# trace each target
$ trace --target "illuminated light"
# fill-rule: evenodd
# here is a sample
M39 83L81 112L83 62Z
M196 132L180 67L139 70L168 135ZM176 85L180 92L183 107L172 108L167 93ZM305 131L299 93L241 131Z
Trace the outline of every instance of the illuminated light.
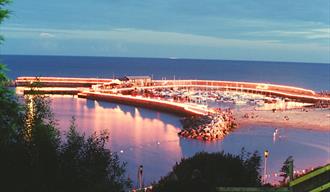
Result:
M267 89L269 90L263 90L255 88L248 88L244 87L243 90L252 91L262 91L266 93L282 95L283 97L287 96L288 97L303 98L308 99L323 100L330 101L330 98L317 96L311 96L316 94L314 91L300 88L290 87L290 88L290 89L294 89L290 92L294 92L294 90L297 90L308 92L313 95L308 95L303 93L299 94L295 94L282 91L273 90ZM222 88L235 89L238 87L232 86L217 86L197 85L193 85L187 84L189 85L175 85L161 86L157 86L141 87L141 89L154 89L163 88L182 87L203 88ZM134 88L120 88L122 89L118 89L118 91L125 91L134 90ZM282 87L289 88L289 87L276 85L277 86Z
M264 152L264 157L267 158L268 158L269 154L269 152L270 151L266 150Z
M158 103L161 104L165 104L171 106L178 106L183 108L186 112L190 112L197 115L204 115L208 113L209 112L208 110L198 106L193 106L181 103L167 101L165 100L158 100L149 98L139 97L135 97L128 95L118 95L106 93L98 93L86 91L84 93L94 96L109 96L114 97L118 99L122 98L123 99L125 98L130 100L131 101L136 101L134 102L143 101L147 101L152 102L156 104Z
M177 86L181 85L186 86L185 84L192 86L192 82L196 82L197 85L199 83L203 85L198 85L196 86L207 87L224 87L224 85L218 85L214 86L214 82L215 83L230 84L243 84L247 85L254 86L258 89L268 89L272 86L276 88L282 88L296 90L307 92L311 94L315 95L314 91L302 88L290 86L281 85L273 84L263 84L250 82L228 81L214 81L192 80L175 80L177 81L173 81L172 86ZM109 79L87 78L83 78L51 77L40 77L39 76L38 81L43 82L66 83L64 82L73 83L108 83L114 80L113 79ZM15 82L18 82L37 81L35 77L18 77ZM164 81L158 80L154 80L154 82L159 82L160 84L164 84ZM231 88L233 88L233 86L230 86L226 85L226 87ZM240 88L244 89L248 89L249 88L243 87L238 87ZM213 86L207 86L208 84L212 84ZM178 82L178 85L174 84ZM234 88L238 88L236 87L238 86L234 86ZM159 87L163 87L161 86L156 86ZM144 87L142 88L146 88L148 87Z
M253 85L257 85L261 83L248 82L236 81L223 81L207 80L209 81L201 80L177 80L183 82L187 82L187 81L192 84L192 82L211 82L212 84L217 83L234 84L240 84ZM312 90L301 88L297 87L289 86L274 84L262 84L268 86L272 86L284 88L293 89L304 91L310 92L310 93L314 94L316 93ZM162 80L155 80L154 82L159 81L157 82L162 82Z
M255 87L258 89L268 89L268 85L266 84L259 84Z
M120 153L124 153L124 151L122 150L120 150Z

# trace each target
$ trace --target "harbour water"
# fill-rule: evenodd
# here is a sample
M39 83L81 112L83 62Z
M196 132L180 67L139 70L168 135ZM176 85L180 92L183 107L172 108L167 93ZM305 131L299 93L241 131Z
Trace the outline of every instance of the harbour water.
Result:
M119 154L121 160L127 162L128 176L136 182L137 169L140 164L144 165L145 183L149 183L157 180L168 173L173 165L183 157L188 157L200 151L206 151L210 152L223 151L238 154L242 147L251 152L257 150L262 153L266 149L270 151L268 162L269 172L275 180L275 174L280 168L283 162L288 156L292 155L295 161L295 169L300 170L330 163L330 133L296 128L253 126L239 128L229 135L223 141L209 142L203 142L181 138L177 134L181 128L180 118L176 116L151 110L124 105L81 99L70 96L53 96L52 101L52 107L59 122L59 126L63 134L68 129L71 117L75 116L79 130L87 135L104 130L108 130L110 134L108 147ZM152 75L157 79L165 78L188 79L210 79L267 82L299 86L316 90L329 90L330 75L329 64L286 63L239 61L194 60L174 59L117 58L73 57L29 56L1 56L0 60L7 64L10 70L9 75L12 79L18 76L50 76L107 77L129 75ZM275 142L273 138L274 128L279 128L280 137Z

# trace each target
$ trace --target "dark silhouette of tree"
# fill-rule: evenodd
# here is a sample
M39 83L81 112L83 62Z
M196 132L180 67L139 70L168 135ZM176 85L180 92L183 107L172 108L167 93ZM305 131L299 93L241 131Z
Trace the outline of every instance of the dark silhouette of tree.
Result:
M92 191L122 191L130 187L130 181L125 178L125 164L120 162L117 155L104 147L109 138L108 133L94 134L91 136L87 137L77 132L73 122L65 139L61 136L50 107L50 99L45 96L37 94L37 88L38 84L33 84L29 95L25 96L24 103L20 103L13 91L8 88L10 81L5 74L6 70L5 66L0 64L0 192L8 192L6 191L14 192L41 192ZM3 7L10 1L6 0L0 0L0 23L8 16L9 11ZM0 43L4 39L0 38Z
M62 182L64 191L122 191L125 187L130 186L130 181L124 177L125 169L125 164L120 162L117 154L113 153L104 146L108 139L108 133L104 132L98 136L95 134L85 139L84 134L79 134L76 130L74 118L66 137L67 141L62 145L61 158L61 169L63 172ZM79 175L79 177L75 177L75 175Z
M5 134L5 131L1 131L0 137L5 139L6 143L1 143L0 150L0 191L121 191L130 187L130 182L125 176L125 164L120 162L116 153L112 153L105 145L109 138L109 134L105 132L87 137L77 132L74 120L65 138L61 138L57 125L50 107L50 99L43 95L38 94L32 90L30 95L25 96L25 105L21 106L17 101L12 93L5 86L1 86L1 90L8 91L10 98L0 94L1 105L9 103L17 107L10 109L16 118L12 119L10 115L6 120L1 121L1 130L8 129L8 125L15 124L16 119L20 119L11 134ZM1 112L5 113L9 111L3 111L1 106Z
M13 92L7 88L6 88L10 81L7 77L5 73L7 70L6 66L0 63L0 148L10 143L9 139L14 139L13 137L17 128L17 127L21 126L22 122L21 113L18 113L22 110L20 105L18 104L17 99ZM0 25L9 15L9 10L4 7L11 1L7 0L0 0ZM0 46L3 41L3 38L0 33Z
M173 167L173 171L163 178L154 186L153 191L160 191L214 191L218 187L256 187L261 186L260 176L259 172L260 170L261 156L256 152L252 154L246 153L238 155L227 154L223 152L213 153L200 152L190 158L182 159L181 162Z
M283 166L281 168L280 172L281 172L280 176L284 178L282 179L281 183L282 185L285 184L290 175L291 169L291 163L293 162L293 158L294 157L290 156L283 162Z
M9 110L15 115L6 117L4 120L1 115L1 131L0 136L7 142L1 143L0 150L0 191L89 191L121 191L130 187L130 182L125 176L125 164L120 162L116 153L112 153L105 145L109 138L109 134L105 132L86 137L76 131L76 127L73 121L65 138L61 138L57 125L50 107L50 98L43 95L39 95L37 91L33 91L35 87L30 92L31 94L25 96L25 105L20 105L15 96L6 86L1 86L2 91L9 94L4 95L0 94L1 113L6 114ZM9 103L16 107L9 109L1 107ZM13 124L16 129L10 129L12 133L8 135L6 130Z

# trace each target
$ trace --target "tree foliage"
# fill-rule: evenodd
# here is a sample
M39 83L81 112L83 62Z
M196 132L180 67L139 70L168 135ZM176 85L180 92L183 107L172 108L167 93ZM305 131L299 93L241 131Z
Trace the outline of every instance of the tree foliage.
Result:
M173 171L159 181L160 182L154 186L154 191L213 191L218 187L255 187L261 185L259 170L260 170L261 157L256 152L252 154L246 153L242 150L242 155L237 155L227 154L223 152L213 153L208 153L204 152L198 153L194 156L186 159L182 159L181 162L173 167Z
M72 186L66 191L122 191L125 187L130 186L130 181L124 177L125 169L125 164L121 163L116 153L113 153L104 147L108 139L108 133L104 132L99 135L94 134L86 139L84 135L80 134L76 131L74 120L73 120L66 138L68 140L62 145L61 152L61 163L63 174L62 172L63 177L61 179L64 187L67 186ZM74 176L79 175L79 178Z
M282 179L281 183L284 184L285 184L290 175L291 169L290 165L293 161L293 157L291 156L290 156L283 162L283 166L281 168L280 172L281 172L280 176L284 178Z
M105 145L109 138L109 133L94 134L87 137L77 132L74 120L65 137L61 137L57 125L50 107L50 100L47 96L39 95L30 90L32 94L25 97L24 104L20 104L15 94L6 87L7 78L4 72L4 68L0 68L0 158L0 191L64 191L62 192L71 191L122 191L130 186L130 182L125 176L125 164L120 162L116 153L112 153Z
M12 90L8 89L6 86L8 85L9 81L5 74L6 69L5 66L0 64L0 145L5 145L12 141L8 140L11 139L18 139L14 137L18 127L21 127L23 123L22 116L23 118L23 112L22 114L23 109L21 105L18 104L17 98L14 94Z
M122 191L130 186L130 181L124 177L125 169L125 164L121 163L116 153L112 153L110 150L105 148L105 144L109 138L108 134L104 133L87 137L77 132L74 122L71 126L65 138L61 138L61 136L52 112L50 108L50 98L38 94L34 91L34 87L39 85L34 83L29 95L25 97L24 104L20 104L17 97L12 90L7 87L10 81L5 74L6 70L5 66L0 64L0 192L13 191L31 191L35 192L40 191L83 191ZM10 12L4 7L11 1L7 0L0 0L0 25ZM0 44L3 39L0 35Z
M9 10L4 7L12 1L8 0L0 0L0 24L2 23L4 19L8 17L10 12L9 11ZM0 45L3 40L3 38L0 34Z

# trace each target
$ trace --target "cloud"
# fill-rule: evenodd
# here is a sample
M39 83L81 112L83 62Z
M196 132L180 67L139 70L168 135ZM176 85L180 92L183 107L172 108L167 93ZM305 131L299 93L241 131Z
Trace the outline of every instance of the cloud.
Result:
M324 28L322 29L316 29L312 30L312 33L307 36L307 38L314 39L330 39L330 28Z
M39 35L40 37L45 38L53 38L56 36L54 34L46 32L41 32Z
M314 29L296 30L297 31L291 30L277 30L258 32L253 32L247 34L254 35L263 36L282 37L302 38L309 39L330 39L330 29L328 28L317 28L319 29Z
M109 30L88 30L66 29L55 29L35 28L13 27L7 27L2 30L8 38L35 38L37 33L40 37L51 38L56 36L58 40L72 40L76 39L93 40L111 41L148 44L157 45L157 44L164 45L179 45L213 47L238 47L249 48L247 47L256 48L292 48L292 49L301 47L300 43L292 44L282 43L277 39L270 39L266 40L254 39L249 40L234 38L225 38L185 33L159 31L130 28L116 28ZM325 36L328 32L323 29L319 29L312 33L300 33L304 35L309 35L310 38L317 38L316 34ZM298 34L300 32L276 31L272 31L267 33L269 34L284 35L289 36ZM308 43L309 47L318 48L325 48L315 43Z
M327 44L313 40L309 41L304 40L298 41L285 41L285 38L271 38L267 39L258 37L258 34L248 35L256 37L247 39L218 37L185 33L162 31L140 29L132 28L115 28L108 30L92 30L39 28L17 27L5 27L2 31L9 42L33 42L34 50L34 54L54 54L87 55L105 55L136 56L166 57L170 56L192 58L211 58L234 59L267 60L300 61L322 62L329 63L329 54L330 48ZM51 34L55 37L53 41L43 41L39 38L41 33L47 33ZM276 31L277 34L287 35L296 35L298 31L291 31L295 33L293 34L287 31ZM316 29L315 34L327 32L322 28ZM27 54L25 49L22 53ZM53 44L45 44L46 42ZM17 52L17 48L13 49ZM306 35L306 33L301 34Z

